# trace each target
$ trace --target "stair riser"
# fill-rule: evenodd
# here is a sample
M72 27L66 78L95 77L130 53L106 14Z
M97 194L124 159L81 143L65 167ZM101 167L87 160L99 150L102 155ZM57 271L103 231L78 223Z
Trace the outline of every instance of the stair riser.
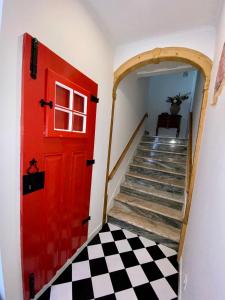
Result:
M170 145L159 144L155 143L150 143L142 142L139 144L143 147L149 148L149 149L165 151L174 152L184 154L188 153L187 152L187 146Z
M186 167L185 163L178 164L178 163L171 162L167 161L159 162L161 161L154 161L154 156L153 158L141 157L134 157L134 160L132 160L136 163L142 163L146 164L146 166L152 167L156 166L155 167L165 168L163 169L168 170L176 172L181 172L185 174Z
M130 212L135 212L137 215L142 216L149 219L150 220L158 222L175 227L180 229L182 224L181 221L179 221L170 217L163 215L153 211L147 210L146 209L131 205L128 204L130 203L126 203L116 200L115 198L115 206L119 207L122 210L129 213Z
M130 165L132 166L129 167L130 171L145 175L158 176L159 176L164 179L174 179L182 181L186 180L185 179L185 175L180 175L172 174L156 170L154 170L137 166Z
M139 227L137 227L133 225L119 219L115 218L111 216L108 216L108 222L114 224L130 231L154 241L165 245L176 250L178 249L178 243L169 239L148 231Z
M156 182L149 180L144 179L131 176L127 175L126 174L126 179L128 182L140 184L149 187L147 186L152 186L157 189L160 190L161 190L174 193L181 195L185 194L184 193L184 188L182 188L170 185L164 183Z
M128 195L135 197L138 197L144 200L150 201L154 203L156 203L169 207L179 210L182 210L183 204L183 203L170 200L170 199L163 198L159 196L153 195L139 191L136 190L128 187L122 186L121 185L120 191L125 194Z
M174 145L174 144L183 145L187 145L187 140L185 140L179 139L179 140L175 138L171 138L155 137L143 136L142 141L149 142L156 142L165 143L169 144L170 143Z
M137 155L152 158L160 159L172 162L178 162L185 163L186 161L186 157L185 155L166 153L162 153L149 150L137 149Z

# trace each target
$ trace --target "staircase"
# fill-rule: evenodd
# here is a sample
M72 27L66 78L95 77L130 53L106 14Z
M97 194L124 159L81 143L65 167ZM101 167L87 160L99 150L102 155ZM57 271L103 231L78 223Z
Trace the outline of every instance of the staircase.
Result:
M182 210L184 202L185 177L186 173L187 145L187 140L181 139L162 137L152 137L145 135L138 146L137 150L132 162L129 166L129 169L125 176L125 182L121 183L120 192L114 199L114 207L108 212L108 221L155 241L177 250L180 237L180 231L182 223Z

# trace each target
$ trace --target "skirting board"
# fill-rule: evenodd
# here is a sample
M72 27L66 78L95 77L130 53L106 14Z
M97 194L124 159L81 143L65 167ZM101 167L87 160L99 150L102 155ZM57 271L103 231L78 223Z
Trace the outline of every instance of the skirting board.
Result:
M34 300L35 300L43 294L52 284L64 271L72 262L81 252L87 245L97 233L101 230L102 226L102 224L100 224L90 235L86 242L82 245L70 259L68 259L66 263L60 268L52 279L37 293L33 299Z

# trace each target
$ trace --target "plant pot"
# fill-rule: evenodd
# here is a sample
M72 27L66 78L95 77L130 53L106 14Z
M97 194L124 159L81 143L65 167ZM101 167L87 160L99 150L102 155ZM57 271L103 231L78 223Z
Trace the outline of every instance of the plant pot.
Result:
M177 115L179 113L180 109L180 104L174 103L172 104L171 105L170 109L171 115Z

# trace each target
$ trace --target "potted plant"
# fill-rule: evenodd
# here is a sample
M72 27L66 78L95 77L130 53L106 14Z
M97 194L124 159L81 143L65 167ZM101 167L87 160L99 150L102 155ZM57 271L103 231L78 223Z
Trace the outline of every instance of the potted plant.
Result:
M168 97L166 101L167 102L171 103L170 111L172 115L176 115L178 114L180 110L180 106L184 100L188 99L189 97L189 93L187 93L183 95L180 94L180 93L177 95L172 97Z

